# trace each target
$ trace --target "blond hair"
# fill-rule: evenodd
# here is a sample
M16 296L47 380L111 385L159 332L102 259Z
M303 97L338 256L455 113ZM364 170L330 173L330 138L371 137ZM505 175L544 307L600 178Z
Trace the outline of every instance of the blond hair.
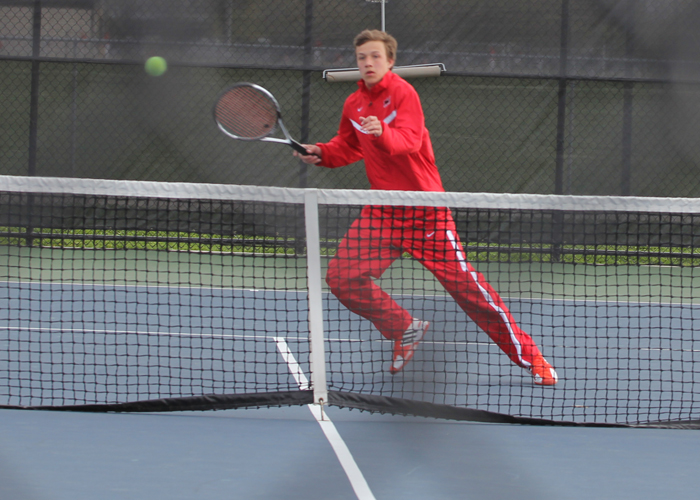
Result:
M370 41L379 41L384 43L386 50L387 59L395 61L397 52L398 44L395 38L386 32L378 30L364 30L355 37L354 42L354 47L356 48Z

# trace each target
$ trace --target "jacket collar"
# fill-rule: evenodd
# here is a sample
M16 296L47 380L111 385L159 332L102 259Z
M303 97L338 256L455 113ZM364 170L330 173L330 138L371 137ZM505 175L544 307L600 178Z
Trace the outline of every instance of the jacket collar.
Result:
M378 95L380 93L388 87L393 79L397 77L390 69L379 82L374 85L371 89L366 86L364 80L360 79L357 83L360 90L372 96Z

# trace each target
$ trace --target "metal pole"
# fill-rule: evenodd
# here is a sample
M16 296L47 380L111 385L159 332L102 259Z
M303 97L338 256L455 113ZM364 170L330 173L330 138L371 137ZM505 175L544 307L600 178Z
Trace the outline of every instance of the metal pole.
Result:
M564 160L567 86L568 34L569 28L568 24L569 10L568 0L562 0L562 13L560 41L560 59L557 121L556 144L555 189L555 194L563 194L564 184ZM562 212L556 211L553 216L552 233L552 260L556 262L561 261L562 246L564 242L564 221Z
M33 43L31 73L30 94L29 140L28 151L28 176L36 176L37 139L39 86L40 66L41 21L42 9L40 0L35 0L33 12ZM33 244L33 234L34 194L29 192L27 200L27 223L25 235L26 246L31 247Z
M40 63L38 59L40 55L41 31L41 17L42 13L41 0L35 0L33 14L33 43L30 92L30 111L29 134L28 169L28 176L36 176L37 133L38 123L39 76L40 78Z
M301 102L301 132L300 139L302 143L308 143L310 131L310 105L311 83L311 70L313 50L313 39L312 35L313 31L313 0L306 0L305 19L304 54L304 65ZM299 161L299 187L304 188L308 186L308 166L303 162Z
M310 377L312 382L314 397L314 403L322 405L328 402L328 396L324 340L323 317L322 279L320 249L320 238L318 204L318 195L316 190L307 190L304 194L305 222L307 245L307 278L309 309L308 313L310 350L309 359L311 367Z
M623 106L622 156L621 175L621 182L620 191L622 196L629 196L631 193L631 177L632 135L633 119L632 115L633 105L634 84L631 80L624 83ZM635 76L633 75L634 39L634 1L631 0L627 2L625 11L629 17L626 40L626 51L625 76L631 79Z
M386 31L386 12L385 8L386 0L381 0L381 29L382 31Z
M308 143L310 134L310 111L312 66L313 60L313 0L306 0L305 15L304 60L304 69L302 75L301 118L301 130L300 139L301 143ZM303 207L298 207L295 231L295 241L294 245L296 254L300 255L304 252L306 243L306 237ZM309 166L299 159L298 176L298 187L303 188L308 188L308 176Z
M555 194L563 194L563 176L565 132L566 110L567 75L568 43L568 13L569 11L568 0L562 0L562 14L560 42L560 62L559 79L558 102L557 130L556 145Z
M71 160L70 177L76 177L76 162L77 140L77 104L78 82L78 63L76 62L78 58L77 47L77 42L73 41L73 55L74 61L72 65L72 90L71 113Z

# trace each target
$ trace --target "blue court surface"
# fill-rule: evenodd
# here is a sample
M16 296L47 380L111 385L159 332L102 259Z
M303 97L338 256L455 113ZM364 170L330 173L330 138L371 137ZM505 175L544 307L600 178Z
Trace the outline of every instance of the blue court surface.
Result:
M697 466L700 432L688 430L558 427L463 423L411 417L385 416L331 408L323 415L338 433L334 436L318 423L307 406L301 407L192 413L152 414L99 414L41 411L0 410L0 498L9 500L160 499L344 499L365 498L388 499L624 499L697 498L700 482ZM345 455L339 440L348 447Z
M300 406L283 408L167 413L93 413L0 409L0 500L167 499L402 499L696 499L700 486L697 464L700 434L697 430L503 425L372 414L354 410ZM509 307L539 340L561 375L556 388L537 387L444 296L401 297L408 308L423 311L432 324L431 334L407 368L395 377L386 374L391 348L367 322L359 320L328 296L324 298L328 382L331 390L411 399L575 422L614 423L629 416L630 422L694 417L698 390L694 380L700 348L694 334L700 321L700 308L695 296L675 301L671 279L661 287L660 299L616 298L612 284L623 280L611 271L595 268L604 278L585 276L581 287L598 287L598 294L561 293L558 297L522 297L506 289ZM99 403L115 394L126 401L205 394L260 393L299 390L301 373L309 373L308 327L303 291L223 287L100 285L77 283L31 283L6 281L0 295L0 378L8 379L4 405Z
M560 381L554 390L534 386L528 373L508 361L499 348L445 295L397 296L407 309L420 311L431 324L429 335L408 367L397 377L387 373L392 348L366 320L359 319L327 293L324 302L328 386L332 390L402 398L550 420L596 423L637 423L695 419L700 390L694 382L700 357L700 340L694 335L700 322L700 304L639 301L507 298L510 309L533 334L559 373ZM0 380L7 380L0 404L24 406L59 405L130 401L212 394L246 394L297 390L299 386L279 352L283 343L307 374L310 368L306 298L304 292L225 288L0 282Z

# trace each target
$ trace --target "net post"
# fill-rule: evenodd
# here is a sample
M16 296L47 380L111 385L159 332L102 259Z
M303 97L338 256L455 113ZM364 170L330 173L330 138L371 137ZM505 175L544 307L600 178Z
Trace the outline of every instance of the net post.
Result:
M314 394L314 403L323 405L328 401L327 392L323 322L322 283L321 268L319 219L318 214L318 194L316 189L305 190L304 196L307 254L307 272L309 307L308 317L310 336L310 359L311 371L310 376Z

